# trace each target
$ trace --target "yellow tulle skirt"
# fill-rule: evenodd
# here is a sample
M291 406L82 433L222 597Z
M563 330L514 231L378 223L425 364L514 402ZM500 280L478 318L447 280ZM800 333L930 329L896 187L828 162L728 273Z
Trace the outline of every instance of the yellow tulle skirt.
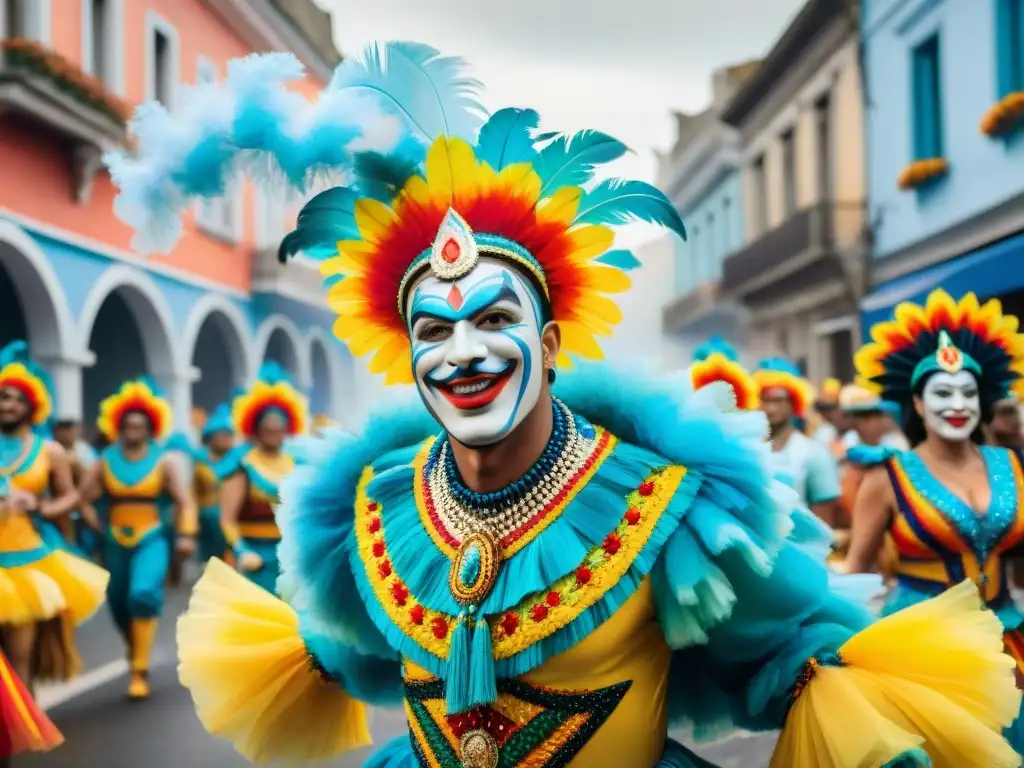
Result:
M191 693L200 721L209 732L231 741L239 752L257 766L274 761L297 765L329 759L343 752L370 744L366 707L335 684L324 682L310 667L308 654L299 632L299 619L292 607L250 581L214 557L194 589L187 612L178 620L179 680Z
M877 768L914 749L926 751L935 768L1020 768L1021 759L1000 733L1016 719L1022 699L1015 682L1015 663L1003 650L1003 628L994 614L983 608L975 585L967 580L942 595L890 615L854 636L839 651L845 666L820 666L792 707L771 762L771 768Z

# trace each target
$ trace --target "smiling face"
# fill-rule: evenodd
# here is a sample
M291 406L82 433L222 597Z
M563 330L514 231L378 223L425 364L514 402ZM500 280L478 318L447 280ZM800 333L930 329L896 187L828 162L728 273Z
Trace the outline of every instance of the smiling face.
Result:
M538 400L544 380L542 333L544 325L540 300L528 281L513 269L496 260L484 256L468 275L453 283L427 276L411 291L406 312L409 319L413 370L417 388L427 408L455 440L470 447L482 447L501 441L531 412Z
M968 441L980 422L981 410L978 384L973 374L965 369L955 373L937 372L927 380L920 396L915 399L915 406L928 431L947 441Z

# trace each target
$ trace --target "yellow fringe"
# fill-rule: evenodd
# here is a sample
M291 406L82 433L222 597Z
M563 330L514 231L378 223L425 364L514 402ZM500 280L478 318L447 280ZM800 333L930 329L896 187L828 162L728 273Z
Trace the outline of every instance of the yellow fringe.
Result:
M307 651L299 634L298 614L288 605L246 579L218 559L212 559L194 589L188 610L178 622L179 674L182 685L191 692L200 720L208 731L230 741L245 758L258 765L279 761L293 766L333 758L343 752L371 744L365 706L336 685L324 682L310 669Z
M916 747L926 750L936 768L961 768L969 765L990 768L1020 768L1020 758L1000 734L1020 712L1021 694L1015 685L1014 661L1003 652L1002 627L995 615L982 607L975 584L967 580L942 595L886 617L853 637L840 650L845 667L819 667L791 710L771 762L771 768L876 768Z

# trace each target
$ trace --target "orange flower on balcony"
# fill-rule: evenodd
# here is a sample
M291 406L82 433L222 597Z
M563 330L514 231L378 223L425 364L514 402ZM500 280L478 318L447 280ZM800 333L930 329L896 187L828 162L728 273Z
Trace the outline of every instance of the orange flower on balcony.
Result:
M993 138L1010 133L1021 126L1024 115L1024 91L1015 91L1008 94L992 106L985 114L980 125L980 129L983 134Z
M102 112L120 124L126 123L131 113L131 106L108 91L99 80L87 74L76 65L59 54L32 40L15 38L0 40L0 55L6 65L15 70L20 70L45 78L55 87L69 96Z
M949 162L944 158L928 158L911 162L901 173L898 178L898 185L901 190L914 189L946 175L949 170Z

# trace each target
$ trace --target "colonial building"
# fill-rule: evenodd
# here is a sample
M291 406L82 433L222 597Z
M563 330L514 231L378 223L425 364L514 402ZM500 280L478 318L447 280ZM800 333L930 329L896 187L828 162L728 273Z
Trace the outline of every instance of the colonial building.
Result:
M351 363L330 335L331 315L324 308L316 267L300 264L278 269L273 256L281 236L294 222L295 212L276 207L242 183L226 198L196 206L180 243L170 255L141 258L130 250L131 231L113 216L114 188L100 161L101 153L126 140L126 119L136 104L153 98L174 112L183 85L223 76L227 60L256 51L292 51L305 63L309 75L299 88L313 98L341 59L331 42L330 18L309 0L5 0L0 3L0 170L0 342L27 337L33 353L55 373L60 415L94 421L98 402L126 378L149 373L167 390L182 425L194 404L209 409L249 379L263 360L276 359L310 392L314 411L338 415L350 395Z
M664 308L662 320L665 333L677 337L679 344L692 347L714 334L722 335L739 344L744 334L744 308L720 295L722 266L726 256L746 244L746 224L742 194L740 137L738 131L720 120L718 113L740 86L757 69L757 62L748 62L716 71L712 79L712 103L706 110L694 115L676 113L677 139L670 152L659 158L659 185L672 200L686 223L689 240L676 246L674 291L671 300Z
M834 374L846 380L852 375L851 358L858 339L857 307L864 287L865 184L858 3L845 0L809 0L758 67L721 112L720 120L738 130L747 243L724 258L719 293L723 300L744 305L749 333L746 346L755 355L782 354L792 359L815 381Z
M946 0L942 3L917 0L865 0L863 18L864 64L867 94L867 122L870 214L874 224L873 292L862 302L862 320L865 326L886 318L900 300L921 300L933 289L941 286L957 296L972 290L982 298L1000 297L1011 314L1024 315L1024 112L1024 0Z

